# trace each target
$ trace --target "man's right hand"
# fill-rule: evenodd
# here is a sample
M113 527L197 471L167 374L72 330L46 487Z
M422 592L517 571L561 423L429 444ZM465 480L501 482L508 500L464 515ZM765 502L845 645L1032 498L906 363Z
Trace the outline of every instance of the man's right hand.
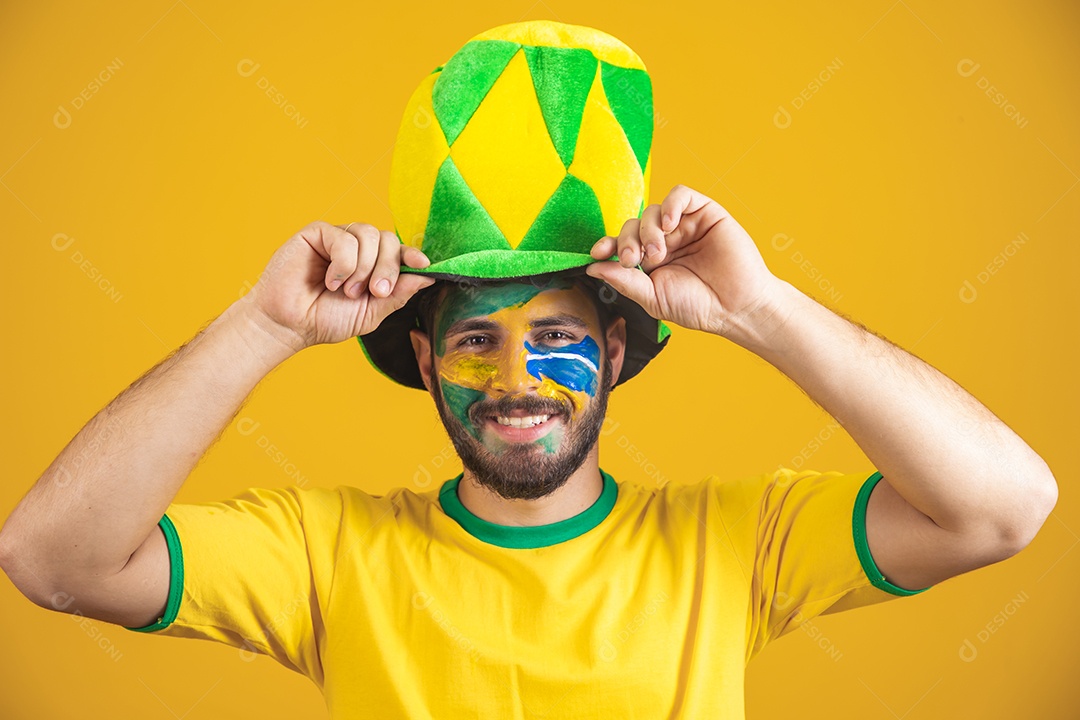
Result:
M317 220L302 229L275 252L256 284L241 301L250 303L257 322L296 351L320 343L335 343L373 331L386 316L403 306L414 293L435 283L434 278L411 273L399 273L401 264L415 269L426 267L431 263L419 248L403 245L392 231L382 231L370 224L355 222L341 227Z
M0 535L0 567L22 593L40 606L132 627L147 625L162 617L170 594L170 555L159 522L184 481L257 384L285 357L313 344L337 342L369 332L420 289L434 283L433 277L399 272L402 264L419 269L431 263L418 248L402 246L395 234L354 222L348 230L319 221L304 228L275 252L254 288L189 341L129 386L73 438L5 520ZM275 341L267 346L252 327L265 331Z

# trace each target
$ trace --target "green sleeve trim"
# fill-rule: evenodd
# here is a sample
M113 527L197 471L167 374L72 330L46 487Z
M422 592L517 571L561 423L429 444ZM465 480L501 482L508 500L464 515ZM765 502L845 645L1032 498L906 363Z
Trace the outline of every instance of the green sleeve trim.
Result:
M915 590L911 590L899 587L889 582L879 570L871 554L866 537L866 512L869 498L873 489L882 478L881 472L874 472L863 484L859 491L855 502L852 520L854 542L860 562L865 573L875 587L895 595L904 596L910 596L923 592L933 586Z
M177 617L181 601L184 581L184 565L181 544L175 527L168 515L163 515L159 523L166 540L170 562L170 586L165 610L163 616L155 623L139 628L127 627L126 629L138 632L150 632L163 629L170 625Z

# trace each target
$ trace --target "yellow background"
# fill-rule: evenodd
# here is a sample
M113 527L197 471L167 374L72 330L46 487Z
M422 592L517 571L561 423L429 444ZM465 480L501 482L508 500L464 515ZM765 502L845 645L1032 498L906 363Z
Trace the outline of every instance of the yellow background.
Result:
M657 118L651 203L682 182L717 199L750 231L773 272L922 357L970 390L1046 458L1060 482L1059 505L1032 545L1015 558L944 582L921 596L816 619L766 650L748 669L749 718L1067 718L1080 706L1075 676L1080 515L1069 466L1077 431L1076 333L1080 150L1077 133L1080 8L1070 2L941 3L909 0L764 6L754 3L610 3L556 0L443 3L268 4L164 0L118 5L6 3L0 13L0 92L5 108L0 144L5 392L2 518L84 423L112 398L246 291L277 246L313 219L392 226L386 196L391 146L406 101L417 83L473 35L491 26L526 19L550 19L602 28L637 50L653 77ZM281 366L260 387L184 486L179 500L222 499L250 486L355 484L375 494L400 485L426 489L459 471L428 395L394 386L368 366L356 341L310 349ZM124 718L325 717L316 687L264 657L252 659L227 646L149 636L36 608L4 578L0 580L0 717L11 718L112 717ZM601 465L619 479L690 482L711 473L730 479L795 463L818 470L872 471L850 437L775 369L732 344L675 327L670 346L644 374L613 394ZM261 86L272 85L287 103L278 105ZM987 85L1006 98L1011 110L986 94Z

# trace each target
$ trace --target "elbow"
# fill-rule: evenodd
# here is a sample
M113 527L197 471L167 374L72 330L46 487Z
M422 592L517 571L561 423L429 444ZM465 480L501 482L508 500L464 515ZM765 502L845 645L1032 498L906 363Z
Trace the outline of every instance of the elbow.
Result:
M1030 545L1049 517L1056 505L1058 497L1058 485L1050 469L1045 464L1031 476L1031 480L1023 489L1023 495L1017 500L1013 513L999 526L999 535L1010 557Z
M46 580L46 572L40 568L36 569L32 554L26 550L26 546L19 541L6 524L0 531L0 568L19 592L36 605L44 608L63 612L71 603L64 599L65 593Z
M15 572L14 568L19 561L13 533L10 528L10 523L5 523L0 529L0 569L10 578L14 580L13 576Z

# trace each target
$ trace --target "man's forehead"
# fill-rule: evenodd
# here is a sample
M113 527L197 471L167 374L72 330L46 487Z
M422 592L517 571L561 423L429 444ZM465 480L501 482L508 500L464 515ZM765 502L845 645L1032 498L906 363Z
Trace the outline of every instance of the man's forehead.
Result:
M581 288L574 282L565 278L556 278L541 283L515 282L472 286L450 285L441 292L435 315L438 329L444 332L457 321L477 317L486 317L508 308L526 306L541 311L558 308L560 312L579 315L588 321L591 307Z

